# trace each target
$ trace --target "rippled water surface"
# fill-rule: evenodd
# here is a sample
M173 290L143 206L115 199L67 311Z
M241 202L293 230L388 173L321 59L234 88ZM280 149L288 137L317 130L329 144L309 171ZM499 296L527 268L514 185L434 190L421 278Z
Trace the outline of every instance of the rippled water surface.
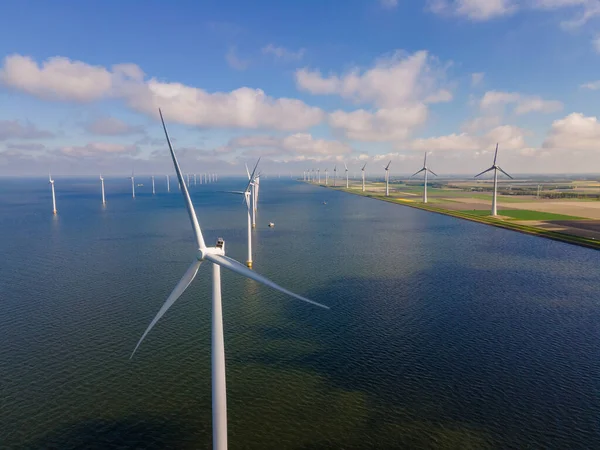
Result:
M305 296L333 307L327 312L298 302L223 270L223 285L230 449L557 448L600 448L600 252L282 179L262 179L254 258L256 271ZM205 263L194 283L146 339L133 359L128 358L135 344L195 255L191 230L180 193L167 194L157 178L157 196L151 196L149 180L139 179L138 198L131 199L127 180L107 179L107 207L100 206L99 181L88 179L56 180L58 216L53 218L47 180L0 180L0 447L21 449L128 448L211 448L210 337L210 268ZM245 211L240 198L218 191L243 188L243 179L190 188L207 244L223 236L228 255L245 262Z

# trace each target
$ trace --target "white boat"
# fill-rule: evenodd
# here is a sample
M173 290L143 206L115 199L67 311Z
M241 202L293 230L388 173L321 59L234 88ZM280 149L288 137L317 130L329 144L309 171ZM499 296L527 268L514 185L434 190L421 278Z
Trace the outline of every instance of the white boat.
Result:
M271 227L271 228L275 226L275 225L273 222L269 222L269 225L267 226Z

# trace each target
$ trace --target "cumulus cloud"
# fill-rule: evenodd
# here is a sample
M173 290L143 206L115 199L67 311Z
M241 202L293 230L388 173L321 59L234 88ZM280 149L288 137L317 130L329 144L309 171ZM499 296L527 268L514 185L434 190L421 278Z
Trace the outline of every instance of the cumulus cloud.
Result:
M462 124L461 129L464 132L473 134L499 126L502 120L501 116L494 115L489 116L485 116L477 117Z
M303 47L296 51L293 51L280 46L276 46L272 44L269 44L262 48L262 53L268 55L273 55L275 58L287 61L297 61L302 59L306 51Z
M597 151L600 140L600 124L596 117L588 117L580 113L573 113L560 120L554 121L546 139L543 143L544 148L562 149L564 150Z
M466 17L474 21L484 21L499 17L505 16L511 14L517 10L517 2L514 0L429 0L429 9L433 12L439 14L448 14Z
M324 77L320 71L304 68L296 71L296 82L299 89L315 94L328 95L334 94L359 103L366 103L385 108L394 107L422 101L426 98L440 92L439 85L444 76L444 69L440 67L436 60L425 51L419 51L413 54L398 51L390 57L379 59L373 68L363 71L357 68L341 76L333 74ZM447 90L441 96L442 101L447 101L449 94Z
M114 117L103 117L92 121L84 125L84 129L90 133L98 135L115 136L122 136L143 133L144 131L143 127L130 125Z
M375 112L360 110L349 112L338 110L329 115L329 124L335 130L341 132L350 139L370 142L397 141L406 139L412 130L426 121L428 112L425 104L416 104L407 107L389 108L380 109Z
M249 60L242 60L237 54L237 50L235 46L230 46L227 53L226 52L225 58L230 67L236 70L242 71L248 68L249 64Z
M163 107L167 120L200 127L267 129L291 131L307 129L321 122L325 114L318 108L309 106L300 100L284 98L273 98L266 95L262 90L245 87L229 92L210 93L204 90L179 83L162 82L152 78L146 81L140 68L132 64L121 64L112 66L112 70L60 57L51 58L39 65L30 58L18 55L13 55L5 58L3 66L0 70L0 82L6 86L44 99L68 101L88 102L105 98L117 98L122 100L133 110L156 117L158 107Z
M38 129L35 125L29 122L22 123L17 120L0 120L0 141L11 139L30 139L49 138L54 137L54 133L47 131Z
M95 143L90 143L83 146L65 146L60 148L59 152L66 156L77 157L94 157L110 155L132 155L138 152L138 148L134 145L127 145L108 143L97 142Z
M334 140L316 139L311 135L307 133L298 133L283 137L269 136L265 135L245 136L234 138L225 146L220 148L221 153L232 152L242 149L246 149L243 155L250 156L266 156L275 161L287 162L292 161L315 160L326 160L339 158L352 153L352 148L346 144Z
M514 113L520 115L532 112L550 113L562 110L563 104L558 101L551 101L545 100L538 96L528 96L517 93L502 92L496 91L487 91L480 102L481 109L488 110L510 104L514 104Z
M398 5L398 0L379 0L380 5L385 9L393 9L397 7Z
M526 148L525 139L525 131L520 128L507 125L503 125L495 128L483 135L475 135L467 133L453 134L444 136L421 139L416 139L409 143L409 147L415 150L448 151L476 151L485 150L494 147L498 142L504 149L519 150Z
M482 72L478 72L480 73L472 73L471 76L471 83L472 87L474 87L478 86L482 83L485 76L486 75Z

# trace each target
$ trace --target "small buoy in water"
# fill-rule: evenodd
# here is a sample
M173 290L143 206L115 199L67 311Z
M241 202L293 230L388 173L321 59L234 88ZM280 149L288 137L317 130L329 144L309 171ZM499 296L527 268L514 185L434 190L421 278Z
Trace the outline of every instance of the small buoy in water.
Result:
M322 202L323 205L327 205L327 202L325 201Z
M268 226L272 228L273 227L276 225L272 222L270 222Z

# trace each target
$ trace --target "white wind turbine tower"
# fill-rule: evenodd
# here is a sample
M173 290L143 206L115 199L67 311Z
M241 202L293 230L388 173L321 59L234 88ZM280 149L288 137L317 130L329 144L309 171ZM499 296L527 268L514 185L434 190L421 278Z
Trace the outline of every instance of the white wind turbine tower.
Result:
M362 176L362 192L365 192L365 170L367 163L365 163L365 164L361 170Z
M151 176L152 186L152 194L155 195L155 180L154 175Z
M167 185L167 192L170 192L170 177L167 173L166 177Z
M434 175L434 176L438 176L437 175L427 167L427 152L425 152L424 163L423 168L418 171L414 174L411 176L414 176L422 172L424 172L424 188L423 199L423 203L427 203L428 202L427 195L427 189L428 173L430 173Z
M504 174L511 179L514 178L507 173L496 164L498 149L498 143L496 147L493 165L488 169L482 172L474 177L476 178L490 171L494 170L494 176L493 195L491 213L492 216L497 216L497 185L498 179L497 181L498 170Z
M186 272L167 299L140 339L131 356L132 357L145 337L158 321L182 294L195 277L202 262L207 261L212 262L212 343L211 347L212 387L212 410L213 450L227 450L227 420L225 360L223 326L221 294L221 283L220 270L221 266L246 277L273 288L298 299L323 308L327 307L296 294L281 287L264 277L255 273L235 260L225 256L225 244L222 238L218 239L215 247L207 247L204 240L199 224L176 157L171 145L161 112L159 110L168 145L178 178L182 185L182 191L194 233L196 243L198 248L196 258Z
M135 180L134 173L132 170L132 176L130 177L132 185L132 198L136 199L135 198Z
M257 168L260 161L260 156L257 162L251 175L246 164L246 168L249 180L246 189L243 191L230 191L231 193L244 195L244 200L247 210L247 214L248 218L247 223L248 254L248 255L246 264L248 268L252 268L253 261L252 258L252 233L251 231L253 226L252 221L253 211L252 196L251 192L253 187L253 185L256 180L255 174Z
M387 166L385 166L385 173L386 191L386 197L389 196L389 168L391 163L391 159Z
M99 178L101 182L101 188L102 200L102 204L105 205L105 190L104 179L100 173L100 177Z
M318 184L321 184L320 171L320 169L317 169L318 180Z
M336 187L337 170L337 166L334 166L334 171L333 169L334 175L334 187Z
M55 192L54 181L52 178L50 172L49 175L49 183L51 186L52 199L53 207L53 214L56 215L57 213L56 203Z
M328 170L326 167L325 171L326 185L327 186L328 184Z
M348 173L349 171L345 162L344 163L345 170L346 182L346 189L350 188L349 187L349 182Z

